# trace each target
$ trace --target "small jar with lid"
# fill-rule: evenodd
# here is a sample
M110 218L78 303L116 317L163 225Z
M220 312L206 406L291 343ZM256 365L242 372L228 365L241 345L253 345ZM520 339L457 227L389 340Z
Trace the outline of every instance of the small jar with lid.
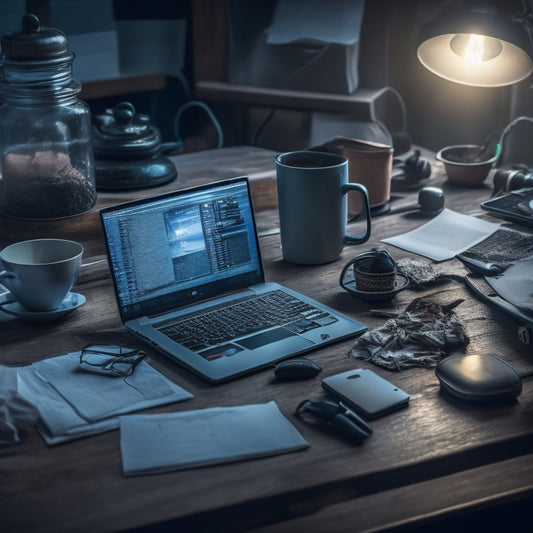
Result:
M22 31L5 34L1 38L0 108L0 214L23 219L54 219L74 216L87 212L94 206L96 199L90 109L78 96L82 85L72 79L72 64L74 57L65 34L54 28L41 27L38 17L32 14L23 16Z
M95 116L93 122L93 142L95 162L95 178L97 190L124 190L151 187L162 185L174 180L177 176L177 171L173 162L161 152L178 148L178 144L172 142L162 143L159 129L151 123L148 115L136 112L135 107L129 102L120 102L112 109L107 109L104 114Z

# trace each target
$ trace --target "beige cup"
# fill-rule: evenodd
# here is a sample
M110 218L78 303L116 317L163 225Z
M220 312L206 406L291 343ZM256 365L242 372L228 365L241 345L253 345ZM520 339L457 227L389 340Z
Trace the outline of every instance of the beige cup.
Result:
M0 264L5 270L0 273L0 281L28 311L39 312L53 311L59 307L61 303L73 286L78 276L81 265L83 250L83 246L75 241L59 239L36 239L16 243L4 248L0 253Z
M337 137L316 148L344 155L349 161L349 182L363 184L368 192L370 208L376 208L384 205L390 200L392 168L393 164L393 148L388 145L370 141ZM354 217L361 212L362 205L360 199L352 194L348 199L348 217Z

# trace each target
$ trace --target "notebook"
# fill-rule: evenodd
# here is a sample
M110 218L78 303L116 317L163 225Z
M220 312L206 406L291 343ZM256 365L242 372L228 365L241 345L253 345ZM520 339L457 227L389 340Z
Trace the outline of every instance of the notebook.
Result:
M523 225L527 227L533 227L533 189L522 189L482 202L480 207L495 217L500 218Z
M239 177L102 209L100 214L121 320L130 331L160 351L212 383L221 382L273 364L281 360L363 332L368 327L306 296L276 283L266 281L261 259L248 178ZM273 315L279 311L290 314L276 325ZM256 317L254 307L259 304L263 306ZM234 323L235 314L240 322Z

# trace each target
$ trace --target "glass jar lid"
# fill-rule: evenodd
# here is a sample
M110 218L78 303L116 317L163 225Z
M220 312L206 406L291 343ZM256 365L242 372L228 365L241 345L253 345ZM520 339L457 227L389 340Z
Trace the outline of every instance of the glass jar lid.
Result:
M39 18L33 14L25 14L22 20L22 27L21 31L8 33L1 37L2 59L5 64L35 63L44 64L53 64L59 62L72 61L74 56L70 50L67 36L58 29L40 26Z

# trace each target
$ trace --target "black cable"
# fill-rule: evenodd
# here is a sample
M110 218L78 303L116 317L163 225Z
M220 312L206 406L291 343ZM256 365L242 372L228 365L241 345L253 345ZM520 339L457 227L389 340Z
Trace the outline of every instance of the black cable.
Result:
M319 52L308 61L302 65L288 76L286 78L281 85L280 89L285 89L292 78L296 76L315 62L319 60L326 52L330 48L331 43L327 43ZM260 124L259 124L254 133L251 140L251 145L256 146L260 135L271 120L277 108L272 105L267 115Z
M276 110L275 106L271 106L271 107L267 115L261 122L256 129L253 135L251 141L251 145L255 147L259 137L264 129L268 124L272 118Z
M224 141L224 134L221 125L208 105L201 101L191 100L181 106L174 117L174 134L177 142L180 147L183 145L179 129L181 118L184 112L191 107L198 107L203 110L204 110L215 129L217 136L217 148L222 148Z

